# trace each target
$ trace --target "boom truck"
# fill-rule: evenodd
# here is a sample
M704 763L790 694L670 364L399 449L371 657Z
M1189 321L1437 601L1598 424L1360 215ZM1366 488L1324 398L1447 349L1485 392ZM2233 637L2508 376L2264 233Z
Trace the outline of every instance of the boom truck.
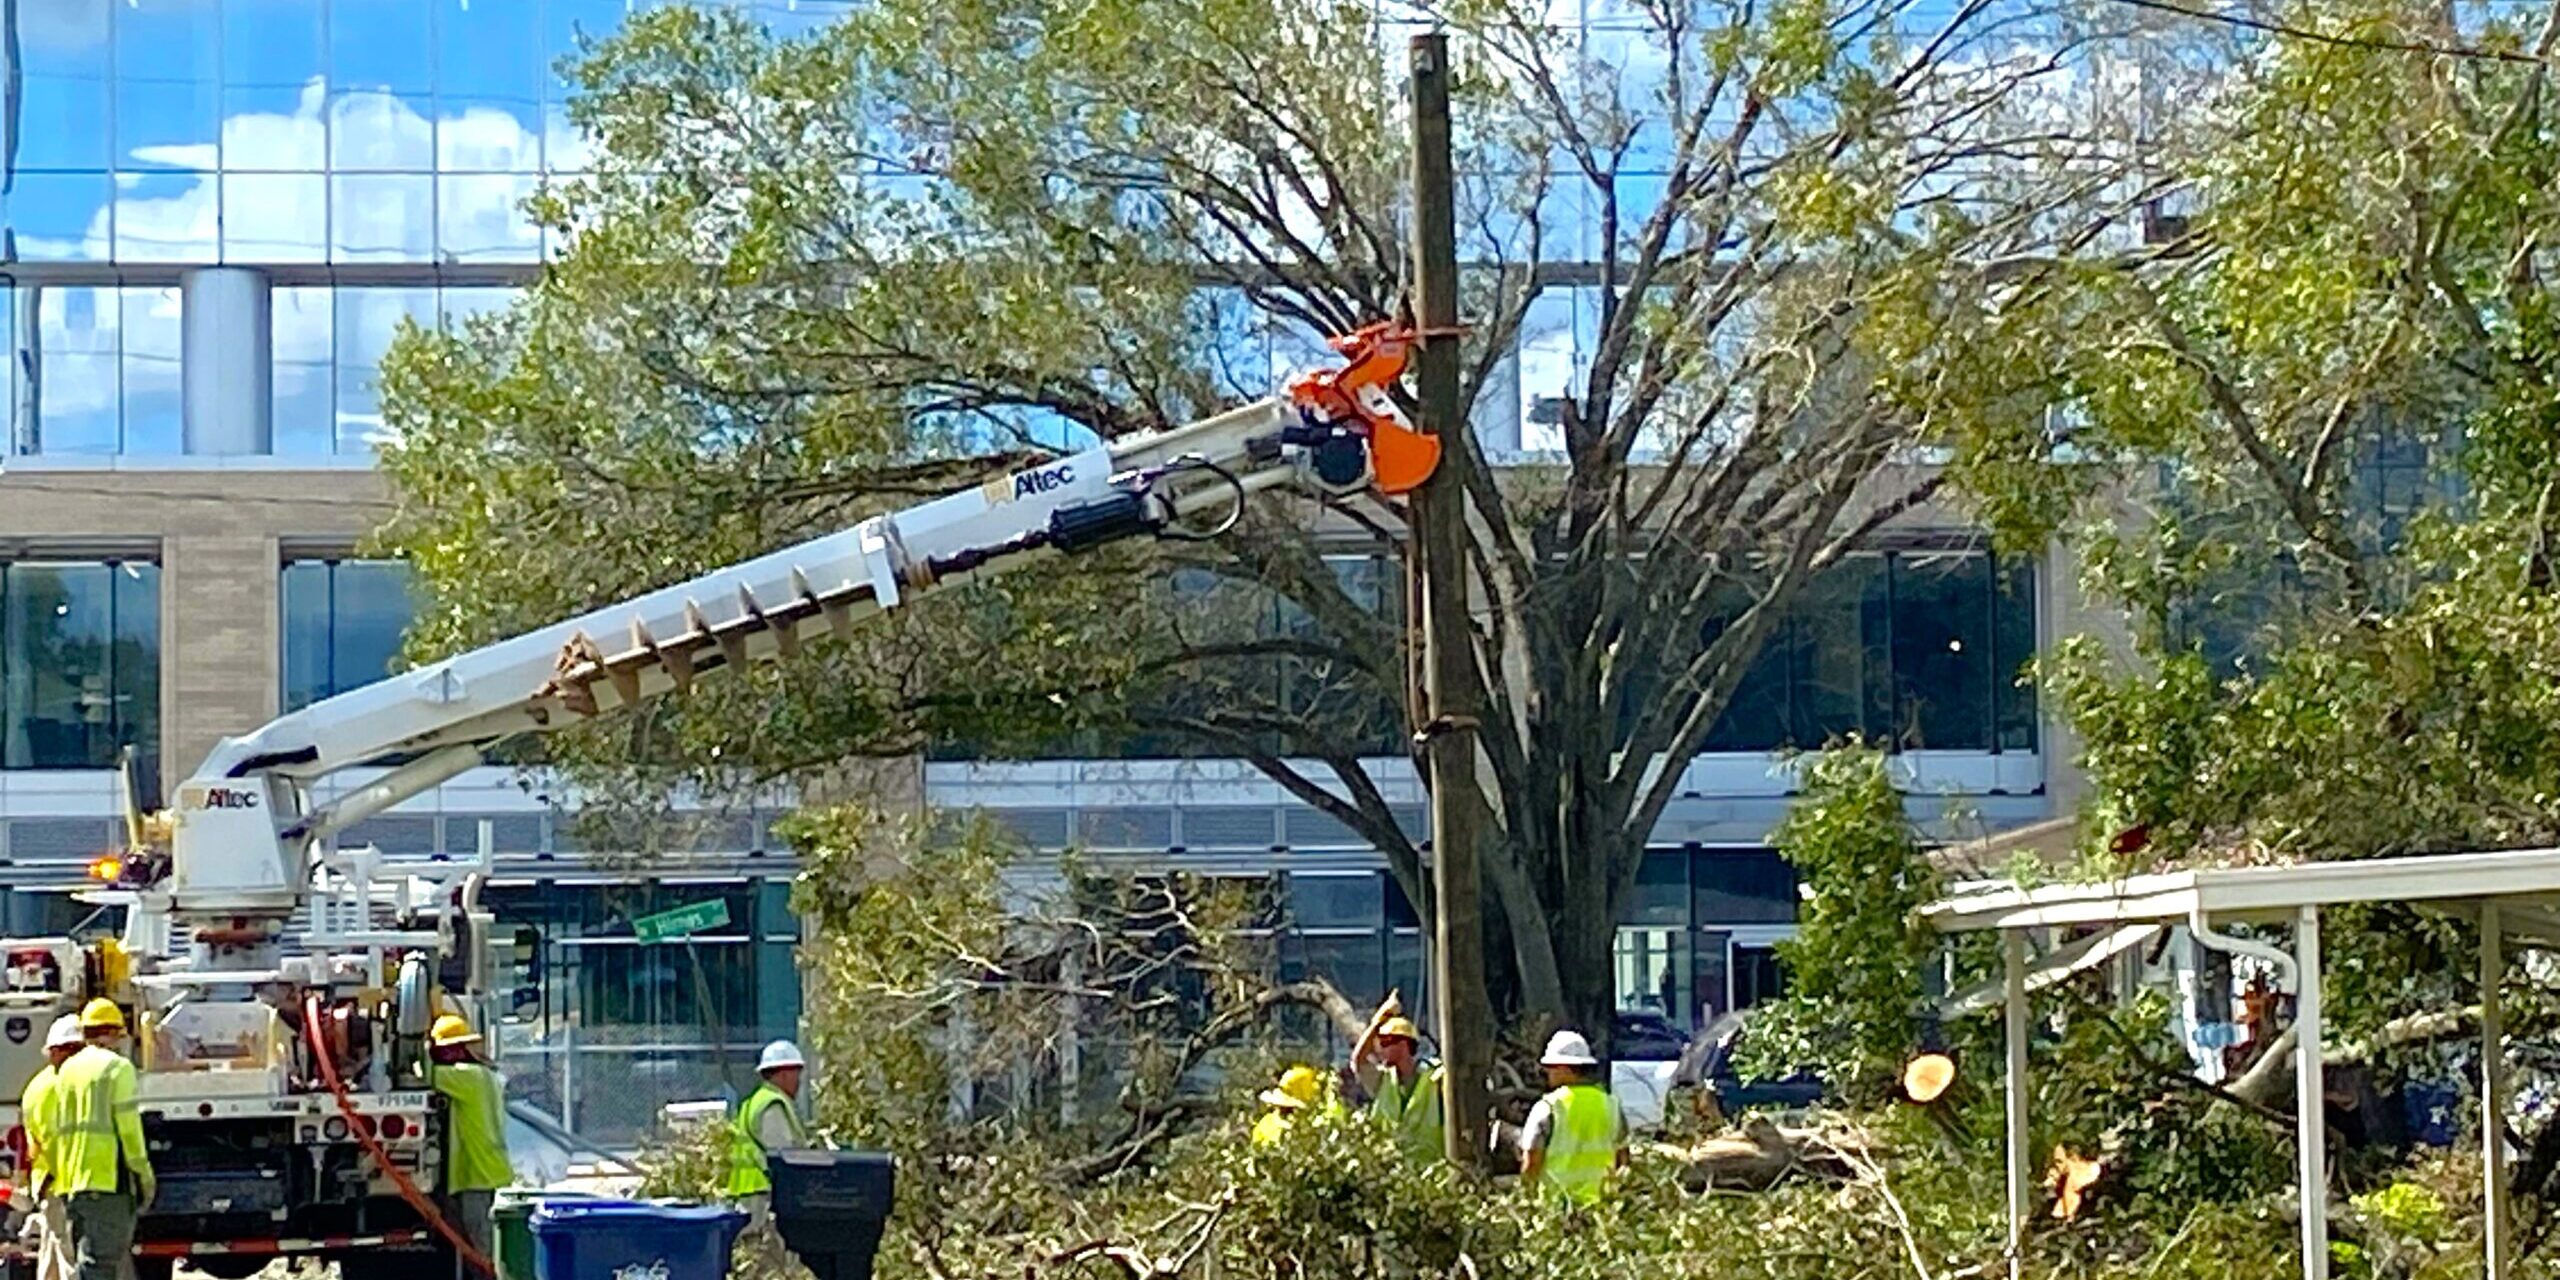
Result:
M40 1029L53 1014L103 996L128 1009L158 1190L136 1237L143 1280L166 1275L180 1256L213 1276L248 1277L282 1254L356 1262L367 1280L452 1275L461 1241L435 1212L444 1116L427 1078L426 1033L439 1013L490 1009L492 918L477 903L490 855L428 875L388 868L374 849L338 850L332 837L481 763L496 745L631 707L719 671L778 659L933 591L1129 539L1215 536L1252 493L1290 484L1319 495L1406 494L1437 468L1440 442L1410 429L1390 396L1416 335L1385 323L1333 340L1345 363L1297 378L1283 393L1170 430L1113 441L401 674L309 706L218 745L158 815L127 810L131 845L85 897L126 910L122 937L84 944L61 938L0 941L0 1016ZM13 1101L40 1060L12 1020L0 1052L0 1097ZM392 761L388 770L323 802L313 788L334 773Z

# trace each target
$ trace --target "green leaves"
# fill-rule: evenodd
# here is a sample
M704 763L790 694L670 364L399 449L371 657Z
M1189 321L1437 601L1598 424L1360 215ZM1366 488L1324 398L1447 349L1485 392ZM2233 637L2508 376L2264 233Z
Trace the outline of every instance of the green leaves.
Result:
M1843 1098L1865 1104L1889 1095L1904 1063L1921 1047L1928 1011L1927 976L1940 957L1940 938L1918 918L1919 909L1941 895L1941 880L1920 850L1884 754L1859 743L1799 758L1802 777L1800 796L1772 840L1796 871L1802 887L1796 935L1778 945L1788 981L1785 999L1756 1011L1746 1045L1758 1068L1774 1074L1813 1069Z

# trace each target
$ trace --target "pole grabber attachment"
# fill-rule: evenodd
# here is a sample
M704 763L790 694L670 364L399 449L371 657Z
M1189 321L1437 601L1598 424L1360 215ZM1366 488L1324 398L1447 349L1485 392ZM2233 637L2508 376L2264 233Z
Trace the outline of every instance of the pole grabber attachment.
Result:
M1288 397L1301 408L1331 421L1354 426L1367 437L1375 487L1385 495L1401 495L1416 489L1436 471L1444 447L1437 438L1414 431L1389 392L1406 369L1415 343L1432 334L1393 322L1378 322L1328 341L1347 360L1343 366L1305 374L1289 384Z

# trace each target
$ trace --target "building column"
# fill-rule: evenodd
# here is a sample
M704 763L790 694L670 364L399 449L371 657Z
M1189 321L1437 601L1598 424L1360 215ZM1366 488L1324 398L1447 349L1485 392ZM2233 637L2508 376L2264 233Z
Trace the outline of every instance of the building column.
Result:
M272 453L272 314L268 280L262 271L237 267L207 267L182 274L182 369L184 450L190 456L258 456Z
M279 543L272 535L186 534L169 537L163 544L161 640L163 797L174 802L176 782L190 776L221 738L251 732L280 712Z

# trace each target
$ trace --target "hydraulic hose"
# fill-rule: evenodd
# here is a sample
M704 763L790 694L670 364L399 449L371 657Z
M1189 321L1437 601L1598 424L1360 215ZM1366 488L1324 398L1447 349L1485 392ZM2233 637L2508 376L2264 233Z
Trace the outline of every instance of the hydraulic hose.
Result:
M338 1073L321 1029L323 1020L319 997L306 996L304 1033L323 1079L359 1144L392 1181L401 1197L453 1247L459 1257L477 1272L497 1280L501 1276L494 1262L478 1251L390 1157L357 1107Z

